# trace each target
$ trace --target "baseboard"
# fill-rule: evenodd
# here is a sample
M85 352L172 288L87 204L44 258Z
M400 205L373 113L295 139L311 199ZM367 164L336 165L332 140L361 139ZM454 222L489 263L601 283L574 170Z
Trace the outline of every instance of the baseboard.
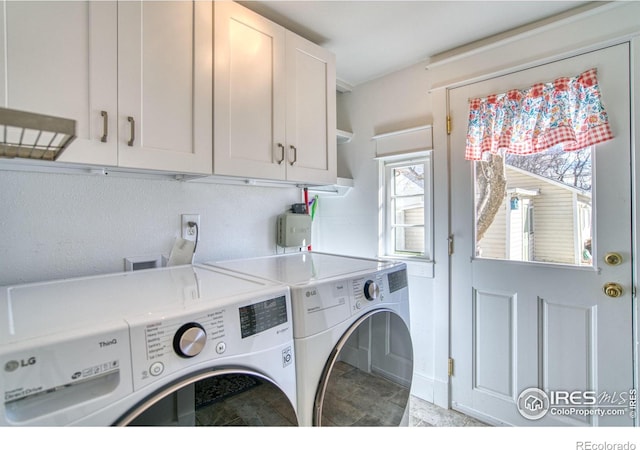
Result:
M419 373L415 372L414 371L411 389L411 394L423 400L433 403L434 399L434 380L431 378Z
M438 406L443 408L450 409L449 390L449 383L448 378L444 380L433 379L434 391L434 398L433 403Z
M414 372L412 383L412 389L411 394L421 399L429 402L446 409L450 409L449 400L449 387L448 382L437 380L424 374Z

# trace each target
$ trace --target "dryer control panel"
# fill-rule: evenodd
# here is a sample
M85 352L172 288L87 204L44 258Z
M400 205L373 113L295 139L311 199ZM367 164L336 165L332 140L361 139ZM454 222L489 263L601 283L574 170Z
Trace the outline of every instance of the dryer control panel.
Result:
M355 315L359 315L370 309L393 303L408 303L408 286L406 265L399 264L392 268L362 275L338 280L330 280L292 288L292 298L294 313L294 338L302 338L316 334L336 325L350 318Z

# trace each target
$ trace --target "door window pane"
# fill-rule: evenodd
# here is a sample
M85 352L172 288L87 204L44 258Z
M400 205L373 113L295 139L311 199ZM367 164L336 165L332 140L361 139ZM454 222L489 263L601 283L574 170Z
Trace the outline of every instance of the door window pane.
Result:
M591 252L592 226L592 147L568 153L559 148L554 148L546 152L533 155L520 156L514 155L494 156L488 161L477 162L475 169L476 253L478 257L510 260L578 265L592 265Z

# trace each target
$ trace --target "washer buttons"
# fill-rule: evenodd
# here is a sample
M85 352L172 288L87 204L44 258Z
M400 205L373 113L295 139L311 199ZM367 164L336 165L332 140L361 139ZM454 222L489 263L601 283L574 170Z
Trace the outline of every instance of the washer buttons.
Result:
M226 346L225 342L219 342L216 346L216 352L219 354L221 354L225 352L226 350Z
M157 376L161 374L164 370L164 366L162 362L156 362L151 365L149 369L149 373L153 376Z

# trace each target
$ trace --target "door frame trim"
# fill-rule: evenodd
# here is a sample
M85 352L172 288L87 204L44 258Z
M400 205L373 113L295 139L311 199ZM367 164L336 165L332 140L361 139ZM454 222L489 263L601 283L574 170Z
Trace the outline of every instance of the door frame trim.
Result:
M639 258L640 254L640 208L637 203L640 198L640 183L638 179L640 172L640 157L636 156L640 148L640 131L637 127L640 111L640 92L635 91L640 84L640 37L637 36L630 40L630 60L631 102L631 154L632 168L631 172L632 190L631 194L632 212L632 240L633 252L631 256L632 260L633 280L632 306L634 315L632 325L633 329L634 349L634 388L638 389L640 385L640 348L638 326L640 322L640 312L638 304L637 289L640 272ZM636 427L640 426L640 419L636 413L634 423Z

